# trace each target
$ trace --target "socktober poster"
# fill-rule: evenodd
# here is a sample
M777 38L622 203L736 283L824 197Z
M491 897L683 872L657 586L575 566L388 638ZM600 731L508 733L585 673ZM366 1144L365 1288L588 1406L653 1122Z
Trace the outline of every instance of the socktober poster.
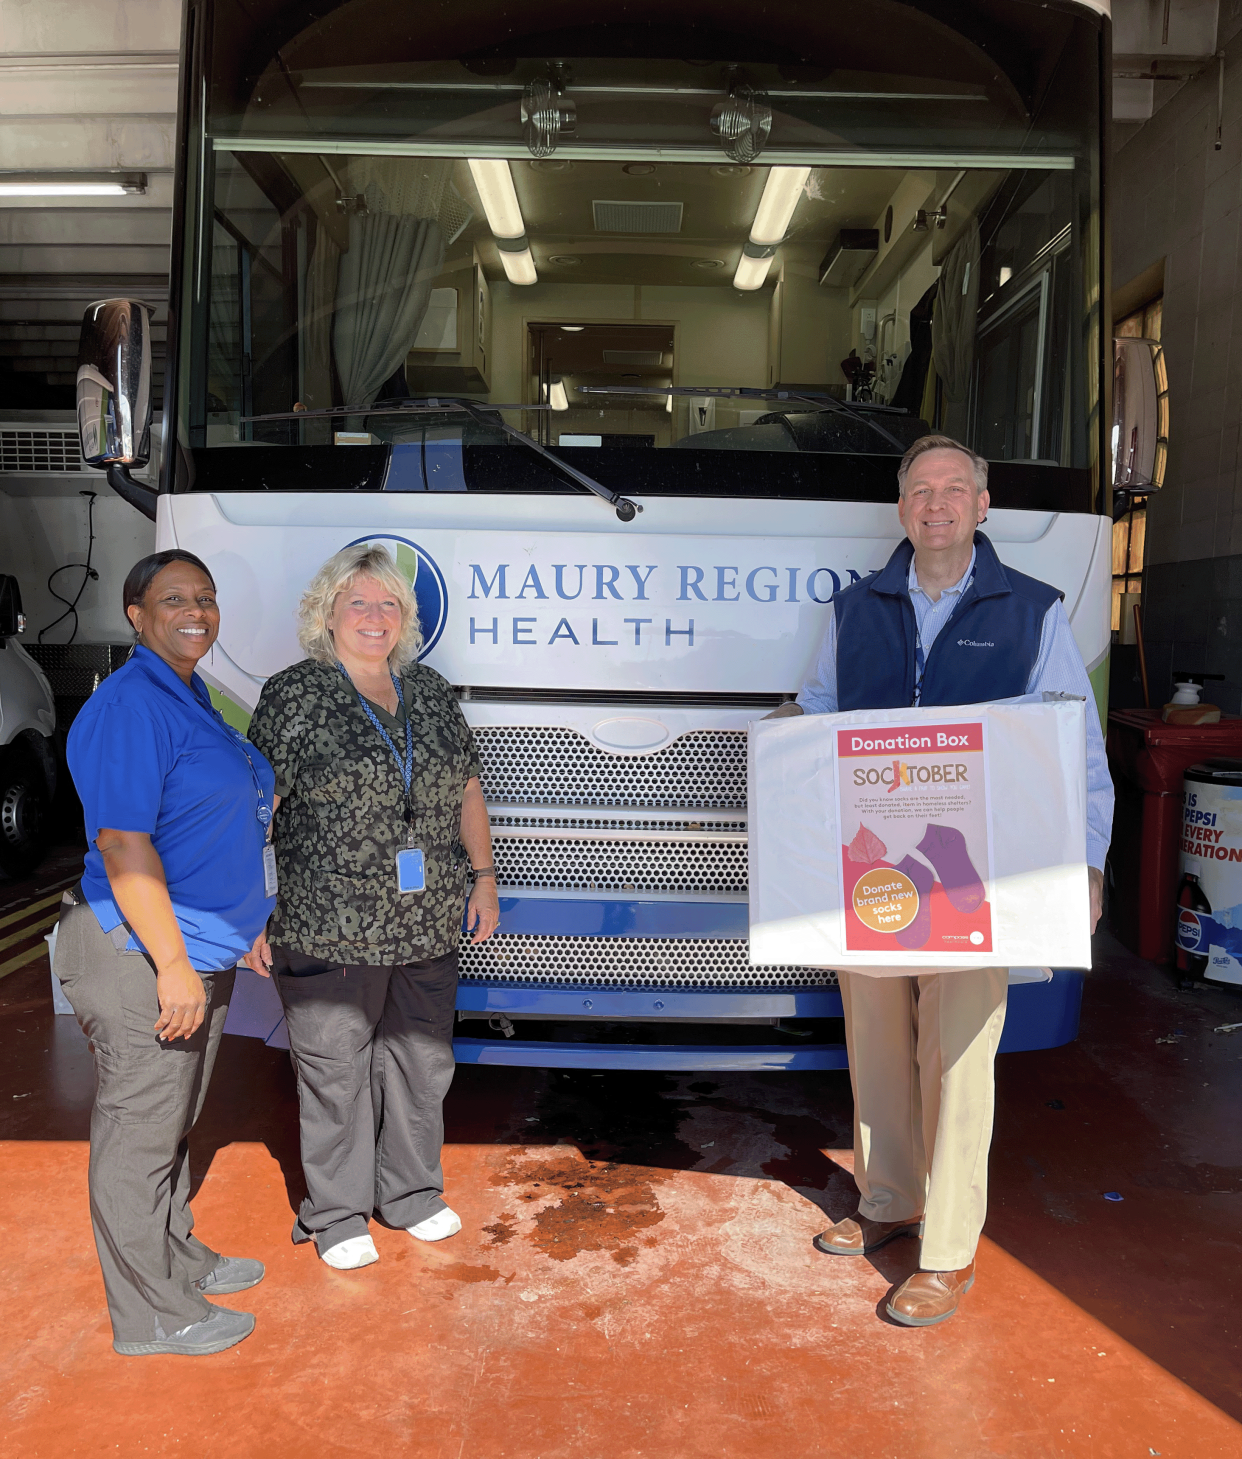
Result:
M935 953L986 952L992 949L991 907L988 898L991 870L986 764L986 731L982 720L955 724L867 727L837 731L838 820L845 843L841 848L842 894L846 918L846 947L851 950Z

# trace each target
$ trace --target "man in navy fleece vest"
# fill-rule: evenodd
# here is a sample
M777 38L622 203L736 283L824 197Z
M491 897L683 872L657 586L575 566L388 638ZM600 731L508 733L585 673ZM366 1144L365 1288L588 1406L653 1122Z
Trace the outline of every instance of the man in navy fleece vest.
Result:
M1098 918L1114 800L1093 693L1057 589L1003 566L986 536L977 530L989 507L986 461L948 437L932 435L917 440L900 462L898 515L907 537L881 571L836 593L817 663L796 701L776 714L977 703L1055 689L1087 700L1088 846L1092 931ZM899 1236L921 1234L920 1268L888 1299L887 1314L907 1326L930 1326L951 1316L974 1280L974 1255L986 1214L987 1161L993 1126L994 1059L1005 1019L1008 968L989 968L918 976L877 976L840 972L855 1113L855 1177L860 1196L857 1212L814 1238L818 1250L836 1256L863 1256Z

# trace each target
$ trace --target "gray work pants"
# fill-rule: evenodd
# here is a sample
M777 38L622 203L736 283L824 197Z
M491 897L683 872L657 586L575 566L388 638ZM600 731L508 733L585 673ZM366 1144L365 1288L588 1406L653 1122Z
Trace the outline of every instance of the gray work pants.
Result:
M218 1266L221 1257L194 1236L189 1197L191 1181L187 1137L201 1112L225 1022L236 970L202 975L208 1003L203 1023L190 1039L164 1042L153 1032L159 1013L154 967L144 954L119 951L87 903L62 905L56 949L56 972L93 1051L97 1082L90 1132L89 1190L92 1222L115 1339L128 1343L163 1339L208 1316L213 1309L193 1284Z
M301 1155L308 1190L293 1230L295 1244L315 1238L320 1253L345 1240L366 1234L372 1212L393 1228L413 1226L444 1208L442 1167L443 1103L454 1074L452 1038L457 982L458 953L417 964L395 966L331 965L273 946L273 972L285 1012L298 1089Z

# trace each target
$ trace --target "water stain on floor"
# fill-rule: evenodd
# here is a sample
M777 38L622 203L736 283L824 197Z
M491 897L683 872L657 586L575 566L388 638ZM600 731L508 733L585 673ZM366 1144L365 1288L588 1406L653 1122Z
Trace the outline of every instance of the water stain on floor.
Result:
M523 1233L540 1251L556 1261L568 1261L585 1251L608 1251L624 1266L636 1256L635 1235L664 1221L665 1215L656 1197L656 1186L670 1176L620 1163L591 1161L570 1146L538 1154L523 1154L509 1161L496 1179L498 1184L520 1188L518 1199L540 1207L530 1215L530 1229ZM506 1227L505 1241L514 1231ZM620 1257L623 1250L633 1254Z
M513 1282L514 1273L504 1274L495 1268L484 1265L473 1265L459 1262L434 1271L437 1277L465 1284L486 1283L501 1281L506 1285Z

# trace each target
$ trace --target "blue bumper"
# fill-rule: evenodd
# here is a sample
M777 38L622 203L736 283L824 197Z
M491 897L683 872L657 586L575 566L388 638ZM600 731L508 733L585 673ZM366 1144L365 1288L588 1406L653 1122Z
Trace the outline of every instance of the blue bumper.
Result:
M509 1016L519 1014L551 1023L573 1018L589 1036L593 1020L621 1023L634 1018L686 1021L690 1026L730 1018L828 1019L842 1017L841 995L836 988L690 989L572 988L505 983L462 982L456 1003L460 1010ZM725 1044L605 1042L525 1039L519 1022L514 1037L458 1038L453 1041L457 1062L557 1068L680 1070L820 1070L848 1068L844 1043ZM1046 983L1017 984L1010 987L1006 1024L999 1051L1005 1053L1051 1048L1070 1042L1077 1036L1084 974L1065 970ZM636 1031L652 1026L636 1023Z
M456 1007L461 1011L515 1019L515 1036L460 1037L453 1040L457 1062L531 1067L700 1071L845 1069L848 1065L844 1043L812 1042L761 1024L744 1030L729 1019L827 1020L842 1018L841 995L836 987L775 987L655 988L570 986L480 979L460 982ZM745 897L678 899L535 893L500 897L504 933L538 937L744 940L748 934L748 909ZM1081 972L1058 972L1050 982L1012 985L1000 1053L1052 1048L1073 1040L1077 1035L1083 983ZM241 966L225 1031L260 1037L273 1047L289 1046L282 1011L274 985ZM560 1024L554 1039L523 1036L530 1023ZM685 1039L678 1042L677 1024L685 1025ZM616 1027L636 1018L630 1031ZM707 1037L715 1023L717 1039Z

